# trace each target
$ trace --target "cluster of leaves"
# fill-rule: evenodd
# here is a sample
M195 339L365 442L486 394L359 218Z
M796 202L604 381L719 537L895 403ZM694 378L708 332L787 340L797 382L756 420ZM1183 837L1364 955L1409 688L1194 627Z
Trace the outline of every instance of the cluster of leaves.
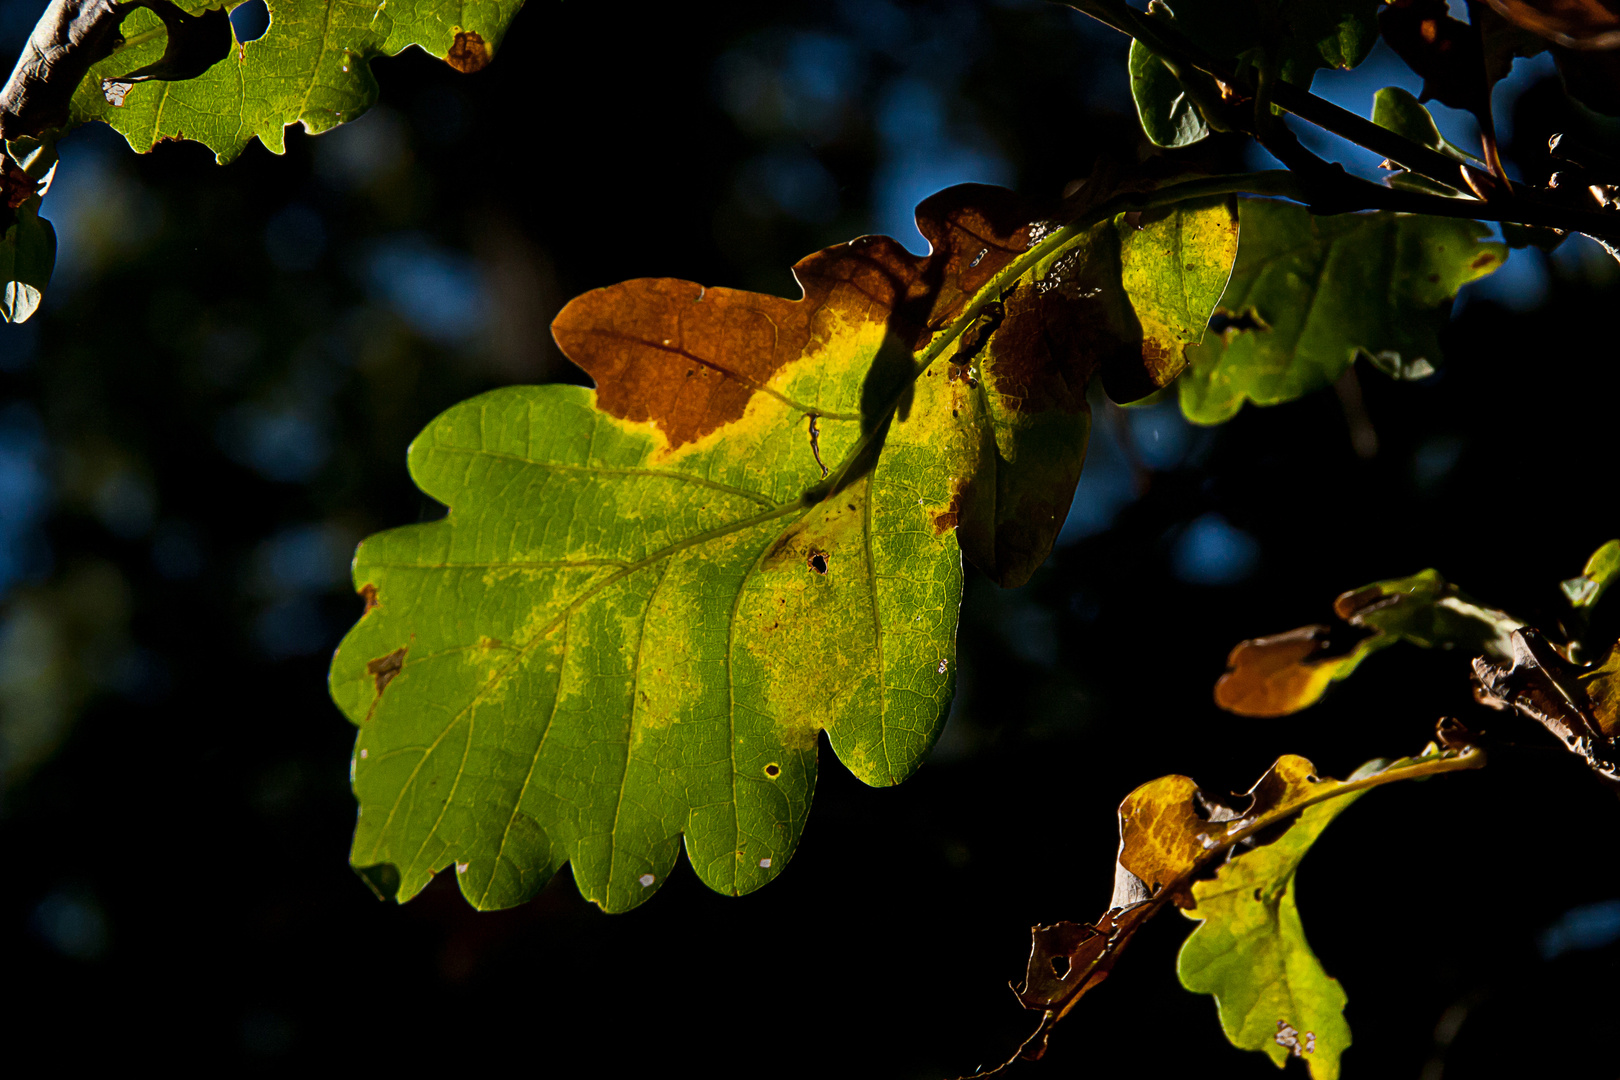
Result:
M1305 758L1283 756L1234 807L1183 776L1164 776L1133 791L1119 807L1120 846L1110 907L1096 923L1037 926L1019 1000L1043 1019L1019 1054L1032 1059L1042 1055L1053 1026L1106 977L1136 931L1168 904L1200 923L1179 952L1178 973L1185 989L1214 995L1224 1030L1234 1046L1264 1052L1281 1066L1290 1057L1304 1057L1315 1080L1335 1078L1351 1035L1342 1013L1347 997L1308 947L1296 903L1294 877L1301 860L1327 825L1365 791L1380 784L1484 765L1489 746L1513 744L1482 725L1444 718L1435 741L1414 758L1369 762L1343 782L1319 777ZM1595 551L1581 575L1561 583L1566 609L1555 627L1538 628L1472 600L1433 570L1345 592L1333 604L1341 626L1314 625L1238 644L1214 693L1219 706L1249 716L1286 716L1317 702L1332 682L1348 677L1369 654L1401 641L1470 655L1475 698L1484 706L1530 719L1585 761L1600 780L1620 790L1620 641L1609 644L1594 661L1582 662L1593 608L1620 571L1620 539Z
M820 733L858 778L893 785L917 770L951 706L964 558L1004 587L1024 583L1050 552L1085 462L1092 378L1122 405L1175 389L1187 417L1209 425L1334 384L1359 358L1395 379L1423 378L1439 363L1439 332L1459 288L1502 265L1508 248L1481 219L1503 222L1507 242L1555 244L1572 228L1605 238L1613 188L1573 160L1575 183L1528 194L1510 185L1495 149L1488 92L1517 55L1591 42L1563 22L1550 30L1508 0L1462 24L1437 0L1289 5L1270 0L1191 0L1144 15L1115 0L1073 4L1132 34L1131 85L1148 140L1171 150L1228 130L1254 134L1293 171L1198 178L1168 156L1129 172L1106 166L1055 206L974 184L935 194L916 213L931 252L916 257L887 237L862 237L799 261L796 301L666 278L630 281L575 298L552 326L558 344L596 386L507 387L448 409L410 447L410 474L449 514L367 539L353 569L366 609L331 664L331 694L359 731L350 769L360 808L350 861L379 894L406 901L449 866L472 905L500 909L530 899L566 862L585 897L614 912L651 897L684 850L701 880L723 893L745 894L779 875L799 843L814 789ZM376 96L368 62L416 44L466 71L485 65L517 5L346 8L326 0L277 0L266 36L242 45L208 9L154 1L74 7L56 0L0 100L10 221L0 245L5 317L18 322L36 309L54 258L54 235L38 213L60 133L89 119L109 122L140 152L172 137L200 141L227 162L256 137L278 152L288 123L318 132L360 115ZM1142 786L1122 804L1115 897L1097 924L1040 926L1020 999L1043 1019L1025 1054L1037 1057L1053 1025L1106 976L1139 925L1169 904L1201 922L1180 954L1183 984L1216 997L1231 1041L1332 1077L1349 1039L1341 992L1306 946L1292 888L1298 863L1331 819L1371 786L1482 765L1481 735L1450 723L1421 755L1322 780L1304 758L1284 757L1233 807L1175 776ZM1582 661L1583 617L1616 571L1616 544L1566 587L1572 614L1562 627L1535 629L1471 600L1432 571L1346 593L1334 606L1340 621L1239 644L1216 699L1234 712L1272 716L1303 709L1375 651L1401 640L1469 652L1480 700L1549 728L1607 781L1617 782L1620 653ZM1426 95L1476 111L1486 135L1478 158L1444 141L1420 100L1391 88L1377 94L1368 122L1308 95L1315 71L1359 64L1381 34L1427 81ZM1278 118L1282 109L1392 150L1386 185L1356 181L1306 153ZM1573 83L1590 60L1562 51L1559 62Z

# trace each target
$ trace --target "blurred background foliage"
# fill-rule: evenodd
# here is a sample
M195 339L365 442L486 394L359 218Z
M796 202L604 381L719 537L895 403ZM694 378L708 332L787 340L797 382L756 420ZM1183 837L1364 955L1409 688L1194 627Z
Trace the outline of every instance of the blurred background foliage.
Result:
M1395 649L1302 717L1258 722L1218 714L1209 691L1235 641L1322 618L1339 590L1430 566L1529 619L1556 613L1556 584L1613 534L1614 262L1589 243L1522 253L1458 302L1440 375L1401 387L1360 365L1359 381L1210 430L1190 427L1170 403L1122 411L1099 399L1090 460L1056 554L1028 587L1003 592L972 575L961 628L961 694L924 772L896 791L866 790L828 758L804 844L785 880L740 901L711 894L684 868L647 908L611 919L581 901L565 873L525 908L479 916L443 880L406 908L378 904L347 868L349 727L325 697L327 657L360 608L346 575L353 544L366 533L441 512L408 482L404 447L443 407L495 385L581 378L550 342L548 322L568 296L632 276L665 275L796 295L788 267L806 252L871 231L921 247L910 208L936 188L974 179L1053 197L1101 158L1145 155L1125 84L1125 39L1035 0L635 6L529 1L496 64L470 77L414 52L376 64L383 102L358 123L217 169L199 146L173 143L138 158L100 126L73 134L43 211L62 235L57 276L39 318L0 330L0 834L10 867L0 898L0 961L16 989L4 1026L62 1063L142 1056L271 1070L323 1059L389 1065L593 1056L610 1076L676 1063L722 1075L927 1077L960 1073L1008 1050L1031 1024L1004 985L1020 974L1032 922L1096 917L1109 894L1116 802L1138 783L1172 770L1239 791L1288 750L1341 777L1367 757L1417 751L1437 716L1469 710L1462 658ZM1376 793L1332 828L1302 871L1302 908L1312 943L1350 994L1350 1076L1613 1075L1612 1021L1620 1004L1620 807L1569 757L1521 731L1529 748L1478 774ZM1066 1024L1039 1076L1104 1066L1261 1077L1271 1066L1225 1046L1210 1000L1181 992L1172 969L1181 926L1151 927L1111 982ZM1615 124L1564 105L1549 66L1525 62L1497 91L1512 168L1540 179L1552 130L1615 146ZM1361 71L1322 76L1317 89L1364 113L1377 86L1415 83L1382 47ZM43 3L4 0L0 44L15 56ZM1264 162L1220 137L1190 155L1210 169ZM1345 147L1317 144L1359 170L1377 165ZM1437 108L1455 142L1472 121Z

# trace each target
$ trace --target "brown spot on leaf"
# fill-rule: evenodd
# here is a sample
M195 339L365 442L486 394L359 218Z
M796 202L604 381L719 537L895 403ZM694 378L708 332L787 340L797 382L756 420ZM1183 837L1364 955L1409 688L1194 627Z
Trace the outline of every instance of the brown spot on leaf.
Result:
M360 592L365 604L363 615L368 614L379 606L377 587L371 583L366 583L361 587Z
M367 662L367 672L374 677L376 691L380 696L385 688L401 672L408 647L401 647L386 655Z
M1480 269L1490 265L1498 261L1498 257L1495 253L1485 252L1476 257L1471 264L1472 269Z
M825 576L829 570L829 557L827 552L813 547L808 553L806 561L808 567L817 574Z
M467 31L457 31L453 44L445 59L456 70L463 73L471 73L479 71L488 65L491 59L490 51L479 33Z
M553 334L562 351L596 380L598 407L624 420L655 423L675 449L740 419L754 394L766 390L780 369L823 346L850 324L884 325L890 339L909 354L932 330L949 322L981 287L1027 246L1031 210L1011 191L980 185L960 185L931 196L917 208L918 227L933 248L929 256L916 256L888 237L866 237L810 255L792 268L804 295L796 300L672 279L638 279L586 293L570 302L553 322Z

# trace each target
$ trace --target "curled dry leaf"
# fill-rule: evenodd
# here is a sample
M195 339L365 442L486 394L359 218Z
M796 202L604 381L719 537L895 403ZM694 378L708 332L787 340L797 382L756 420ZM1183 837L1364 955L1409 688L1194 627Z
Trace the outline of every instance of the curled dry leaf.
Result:
M1183 348L1203 331L1236 243L1231 206L1220 198L1076 227L1049 225L1008 191L968 184L933 196L917 212L932 253L917 257L889 238L867 237L808 256L794 268L805 294L799 301L663 278L625 282L575 298L553 325L561 349L596 380L595 392L574 386L510 387L456 406L433 422L410 448L411 473L423 490L451 507L448 518L367 539L355 559L355 585L370 601L332 663L332 694L360 729L352 769L361 808L351 858L359 869L391 864L402 901L453 863L464 894L480 908L519 904L568 861L583 894L612 911L641 904L670 873L682 842L699 877L720 892L750 892L783 871L802 833L816 774L819 733L861 780L887 786L910 776L939 732L951 698L964 552L1004 584L1022 582L1046 555L1074 492L1088 429L1085 384L1098 371L1124 386L1161 385L1178 372Z
M1474 661L1475 697L1483 704L1501 710L1512 710L1537 722L1581 758L1606 782L1620 790L1620 745L1617 741L1617 674L1620 670L1620 658L1613 647L1597 667L1583 670L1565 660L1538 630L1527 627L1514 631L1511 639L1512 653L1507 661L1494 662L1482 657Z
M1296 712L1318 701L1332 682L1348 677L1370 654L1402 640L1427 648L1458 649L1504 659L1512 654L1511 633L1523 623L1502 611L1480 605L1430 568L1410 577L1379 582L1339 595L1333 606L1342 627L1315 625L1239 643L1228 656L1228 671L1216 682L1215 703L1229 712L1256 717L1276 717Z
M1234 806L1203 791L1189 778L1172 774L1135 789L1119 807L1120 841L1110 908L1093 924L1063 922L1033 928L1031 952L1023 981L1013 989L1024 1007L1043 1013L1040 1024L1018 1053L1023 1058L1040 1058L1055 1024L1108 975L1138 929L1168 904L1201 923L1183 947L1178 965L1184 986L1215 996L1224 1029L1235 1046L1267 1052L1280 1066L1288 1056L1305 1056L1316 1080L1332 1080L1349 1037L1342 990L1324 971L1305 941L1294 899L1295 873L1304 855L1333 818L1366 790L1390 782L1479 767L1485 755L1472 745L1442 748L1432 743L1417 757L1369 762L1344 781L1319 776L1309 760L1293 755L1282 756Z

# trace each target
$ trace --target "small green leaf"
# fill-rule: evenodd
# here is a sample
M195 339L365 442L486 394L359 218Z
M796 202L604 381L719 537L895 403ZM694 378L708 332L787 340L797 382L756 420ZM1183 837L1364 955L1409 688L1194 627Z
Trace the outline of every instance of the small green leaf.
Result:
M1210 130L1204 118L1178 80L1158 57L1138 41L1133 40L1129 52L1129 70L1132 94L1144 132L1155 145L1168 148L1177 148L1195 144L1208 136Z
M36 199L17 208L15 221L0 240L0 315L9 323L23 323L37 311L54 268L57 236L51 223L36 214Z
M1596 550L1589 559L1581 576L1561 582L1561 589L1573 608L1588 609L1595 606L1607 589L1620 574L1620 539L1609 541Z
M1288 0L1178 0L1172 6L1175 23L1182 32L1205 49L1221 56L1246 60L1258 66L1270 61L1284 80L1308 88L1317 69L1352 69L1368 56L1378 39L1377 13L1380 0L1316 0L1307 4Z
M167 38L160 16L147 9L135 10L123 23L124 45L95 66L73 97L73 124L102 119L121 133L135 151L144 152L167 138L203 142L223 164L239 155L256 136L276 154L284 150L284 127L298 122L314 134L361 116L377 98L377 85L370 71L370 61L416 45L463 71L476 71L487 64L523 0L482 0L472 3L451 3L446 0L393 0L385 4L347 4L334 0L268 0L271 23L262 38L234 46L228 57L195 78L173 82L116 83L108 90L102 83L162 61ZM204 11L209 4L192 0L180 5L191 14Z
M1226 325L1189 351L1193 362L1180 382L1180 400L1186 417L1201 424L1221 423L1235 415L1245 401L1270 406L1332 384L1359 354L1377 359L1384 370L1415 372L1418 360L1434 364L1440 359L1438 335L1458 288L1500 267L1506 251L1478 221L1383 213L1315 217L1302 206L1273 200L1241 200L1242 234L1236 265L1219 308Z
M1328 975L1306 941L1296 901L1296 874L1301 861L1327 825L1365 792L1358 790L1304 809L1279 839L1234 856L1219 868L1213 880L1195 882L1191 890L1196 906L1182 913L1201 922L1180 949L1177 972L1185 989L1215 995L1222 1028L1235 1047L1263 1052L1281 1068L1290 1057L1303 1057L1314 1080L1335 1080L1352 1035L1342 1013L1348 998L1338 982ZM1348 780L1355 781L1384 769L1389 763L1374 760L1356 771Z

